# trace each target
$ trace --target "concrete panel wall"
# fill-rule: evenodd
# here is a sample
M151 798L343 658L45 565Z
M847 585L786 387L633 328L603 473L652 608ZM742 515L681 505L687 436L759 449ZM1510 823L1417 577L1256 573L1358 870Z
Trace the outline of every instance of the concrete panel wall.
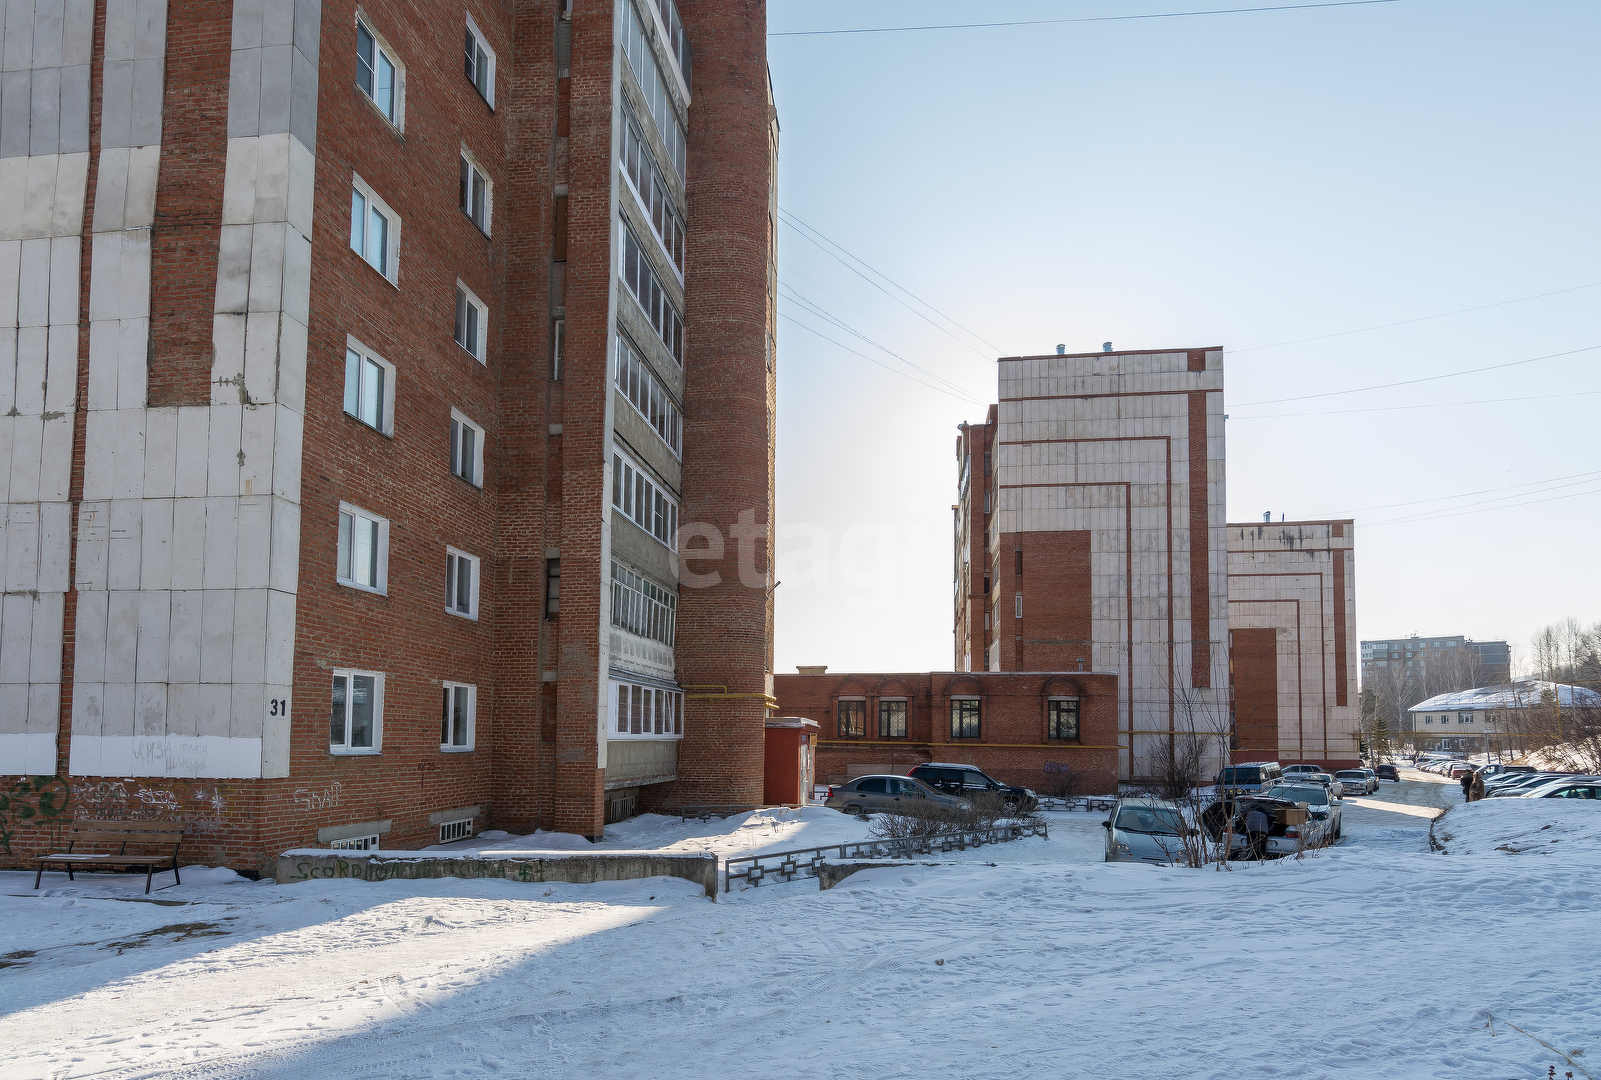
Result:
M211 404L148 409L146 377L150 335L151 228L159 173L166 15L165 0L110 0L107 17L106 80L91 267L89 387L84 494L79 517L77 642L71 771L73 775L268 777L287 775L300 524L300 466L303 423L320 2L271 0L234 7L227 153L213 329Z
M89 145L89 82L94 10L92 0L12 0L4 6L0 46L0 505L0 774L53 774L56 769L64 606L70 556L70 512L68 494L77 393L79 270Z
M1090 635L1093 642L1088 667L1119 672L1123 776L1141 775L1141 763L1172 729L1220 730L1227 722L1227 595L1224 500L1226 462L1222 413L1223 355L1217 349L1016 358L1000 363L994 530L1000 538L998 583L1005 583L1013 556L1005 537L1038 532L1086 531L1089 535ZM1000 665L1006 667L1005 639L1015 618L1013 593L1001 585L994 600ZM1031 608L1052 603L1051 595L1032 596L1026 570L1022 586L1025 624Z

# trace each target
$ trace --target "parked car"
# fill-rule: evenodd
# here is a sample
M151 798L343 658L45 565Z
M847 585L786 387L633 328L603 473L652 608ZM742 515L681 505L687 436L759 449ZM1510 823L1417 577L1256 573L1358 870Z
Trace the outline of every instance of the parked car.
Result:
M1325 771L1321 766L1310 764L1295 764L1283 767L1283 775L1287 778L1293 778L1299 775L1317 773Z
M1376 788L1378 782L1370 776L1367 770L1354 769L1352 770L1340 770L1333 774L1341 786L1341 795L1366 795Z
M1125 798L1119 800L1103 825L1106 831L1105 862L1144 862L1167 865L1183 861L1185 838L1196 832L1185 820L1181 809L1165 801L1148 798Z
M1311 834L1311 820L1306 827L1284 823L1281 811L1298 807L1298 803L1263 793L1213 802L1202 811L1200 824L1214 843L1220 843L1232 823L1231 858L1242 858L1248 853L1249 840L1244 827L1245 817L1254 809L1261 809L1270 821L1265 854L1276 857L1295 853L1302 842L1303 834ZM1312 814L1308 806L1308 818Z
M1374 767L1374 771L1378 780L1387 780L1399 783L1401 779L1396 766L1392 764L1379 764Z
M1538 789L1525 795L1526 798L1556 798L1594 800L1601 800L1601 778L1591 778L1586 781L1561 783L1555 783Z
M1473 766L1464 761L1454 761L1449 763L1446 767L1440 770L1441 774L1449 777L1452 779L1457 779L1469 772L1474 771Z
M1515 797L1526 793L1533 788L1555 780L1560 780L1570 778L1565 774L1536 773L1509 778L1504 781L1487 785L1486 797Z
M1378 788L1378 780L1376 770L1370 767L1363 767L1362 770L1369 778L1370 782L1370 792L1376 792Z
M830 785L824 805L858 817L881 812L894 812L915 803L931 805L954 810L970 808L968 801L942 792L919 780L895 775L864 775L841 785Z
M1220 794L1226 793L1259 792L1266 785L1283 778L1284 772L1278 762L1248 762L1224 767L1215 779L1215 784Z
M1601 782L1601 777L1591 776L1564 776L1539 783L1528 785L1517 792L1517 797L1532 798L1560 797L1567 798L1589 798L1589 795L1569 795L1564 793L1576 789L1590 789Z
M1325 836L1334 841L1342 836L1342 816L1343 804L1336 798L1331 797L1323 785L1299 781L1284 781L1267 789L1264 793L1293 803L1306 805L1310 819L1304 836L1310 843L1319 840Z
M1521 774L1531 774L1536 772L1533 766L1523 765L1510 765L1498 763L1492 763L1479 768L1479 772L1488 782L1493 777L1500 777Z
M979 795L997 795L1001 798L1003 810L1007 813L1030 812L1038 807L1038 795L1028 788L1003 784L970 764L929 762L917 765L907 775L947 794L970 799Z

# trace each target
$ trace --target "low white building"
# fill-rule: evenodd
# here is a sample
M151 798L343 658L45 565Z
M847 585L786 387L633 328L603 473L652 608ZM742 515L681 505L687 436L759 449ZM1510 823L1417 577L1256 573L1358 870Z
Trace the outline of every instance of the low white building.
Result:
M1541 703L1547 692L1553 693L1560 708L1601 706L1601 694L1582 687L1533 679L1527 679L1499 685L1441 694L1417 704L1408 710L1410 729L1402 737L1413 749L1481 753L1496 749L1512 749L1507 736L1517 734L1516 715L1518 711Z

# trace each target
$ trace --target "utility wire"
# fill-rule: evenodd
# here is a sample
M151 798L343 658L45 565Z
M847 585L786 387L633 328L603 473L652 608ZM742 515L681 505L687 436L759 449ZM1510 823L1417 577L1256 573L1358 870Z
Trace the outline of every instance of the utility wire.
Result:
M781 220L799 235L831 256L895 301L901 304L939 330L986 359L993 360L1002 350L919 297L818 231L784 208L780 207ZM830 247L864 267L971 337L983 343L993 351L989 354L962 340L899 297L857 269L829 248Z
M1367 327L1269 344L1228 350L1232 355L1339 337L1448 317L1460 314L1474 312L1597 287L1601 282L1579 286L1458 310Z
M1345 390L1235 404L1230 408L1241 408L1338 396L1436 381L1496 370L1500 370L1601 349L1601 344L1529 359L1438 375Z
M780 316L800 328L876 365L926 388L958 398L965 403L970 403L969 399L945 388L919 380L907 372L892 367L866 354L852 348L828 336L785 313L779 312Z
M957 24L937 24L893 27L828 29L821 30L778 32L769 33L768 37L811 36L890 33L944 30L1072 24L1180 18L1231 14L1275 12L1324 8L1337 8L1396 3L1401 0L1330 0L1328 2L1212 10L1058 19L1050 19Z
M1273 414L1263 414L1239 417L1244 420L1277 418L1331 416L1378 412L1441 408L1460 406L1560 399L1601 395L1601 391L1583 391L1571 393L1542 395L1508 398L1486 399L1399 406Z
M973 398L976 404L988 404L979 400L970 391L915 363L868 337L804 296L787 283L780 282L780 288L788 292L786 299L799 304L838 328L855 337L864 343L898 360L917 371L951 389Z
M1364 529L1390 525L1449 519L1454 517L1496 511L1502 511L1554 501L1558 501L1590 495L1601 495L1601 488L1581 492L1577 492L1498 507L1485 507L1480 509L1420 516L1398 518L1365 525Z
M1412 499L1399 503L1378 505L1347 510L1330 516L1335 518L1350 516L1356 513L1380 509L1389 509L1407 506L1416 506L1426 502L1447 501L1493 492L1533 487L1581 478L1601 476L1601 470L1592 471L1518 484L1495 487L1462 493L1418 499ZM1523 491L1511 498L1537 493L1530 491ZM1443 507L1442 510L1455 509L1451 507Z

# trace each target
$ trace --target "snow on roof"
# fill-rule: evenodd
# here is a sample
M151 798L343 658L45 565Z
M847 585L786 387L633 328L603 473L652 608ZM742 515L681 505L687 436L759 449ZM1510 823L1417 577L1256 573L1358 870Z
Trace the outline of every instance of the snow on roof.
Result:
M1601 706L1601 695L1586 688L1531 679L1443 694L1428 699L1410 708L1408 712L1423 712L1459 709L1486 709L1519 708L1538 704L1547 690L1555 693L1559 705L1563 707L1584 706Z

